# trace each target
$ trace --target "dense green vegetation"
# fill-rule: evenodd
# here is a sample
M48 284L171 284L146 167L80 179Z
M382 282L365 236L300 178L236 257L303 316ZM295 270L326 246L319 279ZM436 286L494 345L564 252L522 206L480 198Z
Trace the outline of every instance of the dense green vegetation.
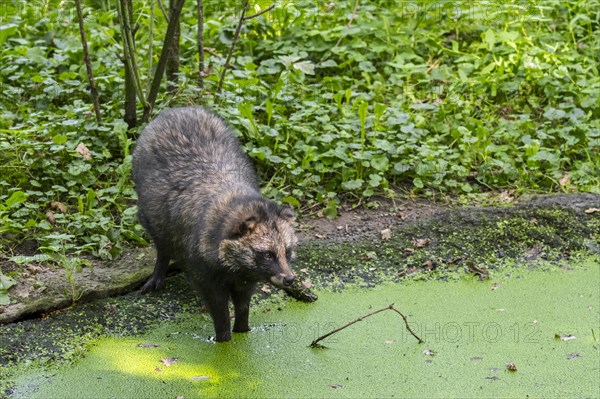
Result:
M297 0L279 3L272 12L245 22L221 98L214 94L236 24L237 2L205 1L205 44L210 74L206 77L204 94L197 91L196 2L187 2L182 19L180 88L175 95L160 94L156 109L186 104L204 104L216 110L237 129L248 153L255 159L263 177L265 195L301 208L322 204L326 215L333 216L342 199L356 200L375 195L393 196L403 193L430 197L449 194L478 198L491 191L508 190L519 192L585 191L600 192L600 78L597 53L600 46L600 1L562 2L551 0L535 2L359 2L321 2ZM0 16L0 244L9 253L15 245L34 238L48 257L65 260L68 254L89 253L106 259L118 256L125 242L143 242L142 231L135 221L135 195L130 177L130 154L139 131L128 131L122 117L124 83L120 26L112 2L96 0L84 6L85 25L105 122L97 124L93 114L74 7L69 1L3 1ZM144 84L149 84L149 54L155 66L167 24L156 6L153 41L149 41L149 2L135 1L134 5L139 70ZM262 8L252 5L252 13Z

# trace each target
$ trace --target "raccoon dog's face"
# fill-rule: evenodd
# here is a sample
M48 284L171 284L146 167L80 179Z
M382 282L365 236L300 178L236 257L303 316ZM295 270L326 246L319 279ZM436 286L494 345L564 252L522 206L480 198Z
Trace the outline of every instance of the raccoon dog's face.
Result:
M267 207L255 207L239 214L236 221L228 229L228 238L222 240L219 249L219 259L222 265L234 272L248 275L250 278L268 280L276 286L283 288L292 284L295 277L290 265L294 257L294 250L297 240L291 223L294 219L294 213L290 208L275 205Z

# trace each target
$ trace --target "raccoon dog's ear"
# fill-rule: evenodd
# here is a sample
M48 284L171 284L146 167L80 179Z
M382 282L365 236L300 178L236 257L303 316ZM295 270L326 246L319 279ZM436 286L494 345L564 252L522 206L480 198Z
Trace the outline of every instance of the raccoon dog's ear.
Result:
M283 206L279 208L279 212L278 213L281 218L289 222L292 222L295 218L295 214L291 208L286 206Z
M258 222L256 216L252 215L239 223L235 225L228 238L234 239L242 237L251 233L255 228Z

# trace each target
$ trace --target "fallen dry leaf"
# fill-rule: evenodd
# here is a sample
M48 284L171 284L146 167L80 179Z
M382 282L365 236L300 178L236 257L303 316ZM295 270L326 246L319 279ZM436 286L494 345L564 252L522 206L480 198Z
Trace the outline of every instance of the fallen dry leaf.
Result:
M564 186L568 185L571 181L571 178L569 174L565 174L559 181L560 186Z
M435 352L429 349L426 349L422 351L422 354L430 356L434 356L435 354Z
M85 160L90 160L92 159L91 154L89 150L83 143L79 143L75 150L76 152L80 153Z
M47 211L46 214L46 218L49 223L53 225L57 224L56 223L56 220L54 215L53 212L49 211Z
M564 341L576 340L576 336L569 334L565 335L555 334L555 338Z
M489 272L488 271L477 266L476 266L474 262L470 261L468 263L467 261L467 266L468 270L479 277L481 281L489 276Z
M413 239L413 245L417 248L422 248L428 245L430 241L428 238L425 238L421 239Z
M307 279L302 282L302 283L305 287L309 289L312 288L313 285L311 280L309 279Z
M496 290L502 286L502 282L497 282L493 284L491 289L494 290Z
M401 211L397 211L396 214L396 215L399 219L403 220L407 217L406 216L405 212Z
M446 261L447 264L450 265L461 261L464 258L461 256L457 256L459 257L452 258Z
M587 214L595 213L596 212L600 212L600 208L596 208L592 207L593 208L589 208L584 211Z
M157 367L156 369L155 367L155 371L158 372L162 372L162 369L161 369Z
M264 284L260 289L263 293L268 294L270 294L272 292L270 286L268 284Z
M146 349L151 348L157 348L161 346L157 344L147 343L139 343L137 346L137 347L146 348Z
M32 264L28 264L27 266L27 270L32 274L30 275L35 275L41 272L44 272L48 271L48 268L44 268L44 267Z
M161 362L166 366L170 366L174 364L178 361L178 358L176 357L172 358L165 358L161 359Z
M407 275L412 274L416 272L416 268L415 268L410 267L400 271L398 274L399 277L402 277Z
M344 388L343 387L343 385L339 384L330 384L329 386L334 389Z
M397 341L393 340L386 340L385 339L384 344L386 344L390 345L395 343Z
M202 71L201 75L203 76L201 77L206 77L210 76L210 73L211 75L213 69L211 68L213 67L210 67Z
M190 380L197 381L204 381L209 380L212 378L209 376L201 375L199 376L195 376L190 378Z
M63 203L54 201L50 203L50 208L57 211L61 213L66 213L67 211L67 206Z
M415 251L415 249L413 248L405 248L404 251L406 254L413 254Z
M508 371L513 371L511 372L517 371L517 368L515 364L513 363L515 362L511 362L507 364L506 367Z
M430 260L425 260L427 261L423 262L422 267L426 269L427 270L431 270L435 268L435 267L434 263Z
M505 203L509 203L513 202L515 198L514 197L515 190L504 190L499 193L499 199L500 201Z
M391 239L392 232L390 228L386 228L380 232L382 240L387 240Z
M525 252L525 259L529 261L534 260L543 255L542 247L541 244L537 243L532 248Z

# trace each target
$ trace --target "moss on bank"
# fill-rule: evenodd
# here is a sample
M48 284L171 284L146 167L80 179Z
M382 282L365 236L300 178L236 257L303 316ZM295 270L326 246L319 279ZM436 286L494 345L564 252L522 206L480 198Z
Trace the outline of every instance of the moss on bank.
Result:
M482 265L493 270L504 266L527 262L531 265L539 260L555 262L568 259L574 251L589 251L593 253L600 253L598 246L600 217L595 214L586 214L572 209L555 206L548 208L544 206L524 206L512 208L468 208L456 211L448 211L431 218L414 223L394 232L390 240L373 239L359 243L343 243L335 245L329 242L306 243L299 252L297 268L307 268L314 281L335 289L349 282L370 286L385 279L397 280L417 271L433 272L436 277L448 278L448 274L465 269L469 264Z

